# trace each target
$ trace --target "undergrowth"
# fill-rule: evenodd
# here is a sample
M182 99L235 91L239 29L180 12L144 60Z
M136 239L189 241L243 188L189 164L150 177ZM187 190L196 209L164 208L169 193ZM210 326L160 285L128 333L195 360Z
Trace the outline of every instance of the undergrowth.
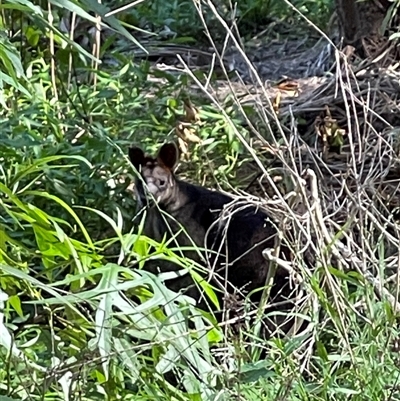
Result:
M133 223L137 207L130 187L135 173L126 156L128 146L135 143L150 151L169 139L175 139L175 123L184 117L189 77L153 71L148 61L139 63L115 53L114 64L95 67L83 47L70 48L66 37L56 29L48 29L48 8L61 18L61 8L88 18L89 2L52 2L42 8L29 2L7 2L2 9L3 23L9 34L1 36L3 83L1 92L0 137L0 399L83 399L272 400L398 400L399 379L396 318L388 302L377 299L372 287L360 274L342 271L321 259L304 283L312 306L299 313L308 324L307 330L294 337L264 339L251 321L246 321L239 335L231 336L229 330L215 324L214 316L196 308L193 300L168 290L163 283L174 275L158 277L142 270L144 260L150 257L171 259L188 271L194 266L164 243L156 244L140 234L143 222ZM254 139L241 114L229 99L221 105L225 112L200 98L192 100L198 108L197 138L182 161L179 171L186 179L227 190L245 189L253 178L254 162L238 135L248 142ZM184 42L197 38L202 27L191 0L171 2L146 1L134 7L121 18L127 23ZM269 20L294 17L282 2L245 0L237 5L238 22L248 36ZM330 1L302 1L293 3L319 25L329 19ZM132 41L116 18L109 22L119 34ZM34 30L19 29L18 21L33 22ZM264 152L257 154L259 164L268 164ZM228 15L228 1L217 5ZM51 65L52 46L56 46L55 65ZM70 50L74 55L74 69L69 63ZM156 252L149 254L149 244L156 246ZM324 280L334 282L334 287L324 286ZM237 175L241 167L250 176ZM206 20L211 24L215 17L210 14ZM321 255L330 250L320 246Z
M172 2L165 2L161 0L151 0L141 4L131 13L126 18L135 25L158 33L166 40L178 43L198 43L207 44L207 39L203 32L202 24L192 0L176 0ZM235 20L241 34L247 39L268 29L270 25L276 26L276 21L286 22L288 26L292 25L296 26L297 30L308 27L299 15L284 0L247 0L235 3L225 0L215 4L222 16L229 21ZM327 28L328 21L333 10L333 2L329 0L296 0L289 2L309 18L312 22L324 29ZM213 13L205 11L204 18L215 39L223 40L226 33L219 28Z

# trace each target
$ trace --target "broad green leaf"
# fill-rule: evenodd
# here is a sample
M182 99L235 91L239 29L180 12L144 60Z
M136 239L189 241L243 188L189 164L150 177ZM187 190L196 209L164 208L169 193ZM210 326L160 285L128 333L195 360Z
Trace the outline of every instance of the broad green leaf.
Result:
M35 5L31 2L27 0L12 0L12 4L4 4L4 3L0 5L0 8L6 8L8 7L12 9L13 8L17 6L16 2L26 7L30 10L39 15L42 17L43 17L43 13L41 8L40 7Z
M17 173L12 181L12 183L19 181L23 178L32 173L44 168L43 166L49 169L53 167L47 165L57 160L68 159L78 160L86 164L90 168L94 168L91 164L85 157L78 155L56 155L54 156L50 156L41 158L35 161L27 166ZM59 169L59 166L54 167ZM73 165L69 166L72 167Z
M36 191L32 191L26 191L25 194L28 195L32 195L46 198L51 200L57 203L67 210L74 219L75 221L79 226L86 240L91 247L94 248L94 245L86 229L83 224L79 218L70 206L65 202L59 198L53 195L44 192Z
M73 304L66 299L66 297L60 294L49 286L44 284L40 281L26 273L13 267L4 264L0 264L0 269L3 273L8 274L12 276L21 280L25 280L33 286L39 288L53 296L62 305L68 306L72 309L80 316L84 319L86 319L84 315L78 309L74 308ZM29 301L26 303L40 303L37 301ZM46 300L41 303L47 303L47 300Z
M22 352L16 345L13 339L4 323L4 315L2 312L4 309L5 303L8 299L8 295L0 289L0 346L3 347L15 357L21 360L24 360L24 356ZM45 373L46 369L28 360L25 361L32 367ZM5 265L0 265L0 271L3 266Z
M255 363L248 363L241 366L239 375L239 379L241 383L250 383L258 381L261 377L266 378L271 378L277 375L271 368L271 361L261 360Z
M21 307L21 301L19 296L17 295L13 295L9 297L8 301L12 307L17 313L20 317L23 317L23 311Z
M108 369L109 365L109 356L112 346L111 342L112 334L111 336L112 324L112 308L117 295L114 291L110 291L101 296L95 318L96 326L96 337L93 342L96 344L100 354L103 358L103 362L102 364L106 380L109 378L109 373ZM111 268L102 277L98 287L100 287L113 289L118 283L118 272Z
M95 24L98 22L96 18L91 15L76 3L72 1L68 0L50 0L50 4L51 3L56 6L67 10L71 12L71 13L75 13L85 19Z
M41 32L33 27L31 26L29 26L26 28L25 35L29 43L32 47L36 47L39 41L41 36Z
M5 72L0 71L0 78L1 88L3 87L2 83L3 81L7 84L14 87L25 95L29 98L31 98L31 96L30 92L15 79L11 77L4 73Z

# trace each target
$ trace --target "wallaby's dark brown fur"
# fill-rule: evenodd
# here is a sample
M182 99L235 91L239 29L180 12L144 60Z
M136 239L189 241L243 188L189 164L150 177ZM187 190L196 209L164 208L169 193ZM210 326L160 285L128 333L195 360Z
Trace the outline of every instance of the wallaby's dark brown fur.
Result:
M177 147L170 143L162 146L155 158L146 155L138 147L130 148L129 155L131 162L141 175L142 181L138 176L135 182L138 201L142 206L147 206L147 218L143 234L157 241L161 241L165 235L169 238L180 229L180 224L188 233L181 232L176 239L180 246L193 246L187 235L188 234L197 246L219 252L219 257L209 255L208 260L220 277L225 277L226 265L228 281L236 288L243 289L247 292L264 286L269 266L262 254L262 249L274 247L274 239L276 232L267 215L253 206L239 207L234 208L228 217L221 218L224 206L232 202L232 198L224 194L182 181L175 177L174 170L179 158ZM175 280L170 286L174 290L185 288L191 283L185 278ZM202 262L198 252L190 251L184 254L193 260ZM161 264L160 270L177 270L181 268L170 264ZM285 280L278 269L278 286L282 286ZM192 289L186 292L196 299L196 287L192 285ZM152 195L158 206L151 203L151 199L146 192ZM146 268L155 272L157 268L153 265ZM227 286L228 291L232 293L232 286ZM172 218L160 213L160 209ZM143 183L147 185L147 191Z

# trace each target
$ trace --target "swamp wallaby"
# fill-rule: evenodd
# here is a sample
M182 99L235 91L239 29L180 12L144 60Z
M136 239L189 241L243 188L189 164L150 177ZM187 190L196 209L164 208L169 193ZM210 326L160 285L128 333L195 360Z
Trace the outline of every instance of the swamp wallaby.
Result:
M230 284L226 288L232 294L234 286L246 293L265 285L269 264L262 254L263 249L274 247L276 231L267 214L259 210L253 205L233 205L233 198L224 194L182 181L175 177L174 170L179 158L178 150L173 142L162 146L155 158L147 155L139 148L135 147L130 148L129 153L130 160L141 176L136 178L135 183L139 205L147 208L147 214L144 235L160 242L165 236L169 238L183 227L187 233L181 231L176 237L176 242L182 247L192 246L193 242L200 248L213 251L202 261L197 251L185 251L184 255L205 265L212 274L212 285L226 277ZM189 282L186 275L167 285L174 290L186 288ZM284 272L278 269L275 279L275 287L282 287L286 281ZM160 271L181 269L170 264L157 265ZM199 295L195 285L185 292L196 299ZM156 265L145 267L149 270L157 271ZM225 209L232 204L229 212ZM156 206L152 201L158 202Z

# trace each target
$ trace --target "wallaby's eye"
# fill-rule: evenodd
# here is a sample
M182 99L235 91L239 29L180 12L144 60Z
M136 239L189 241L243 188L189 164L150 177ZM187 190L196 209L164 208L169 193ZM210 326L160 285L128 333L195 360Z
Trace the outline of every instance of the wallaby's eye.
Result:
M159 180L159 184L161 187L165 185L166 181L161 179Z

